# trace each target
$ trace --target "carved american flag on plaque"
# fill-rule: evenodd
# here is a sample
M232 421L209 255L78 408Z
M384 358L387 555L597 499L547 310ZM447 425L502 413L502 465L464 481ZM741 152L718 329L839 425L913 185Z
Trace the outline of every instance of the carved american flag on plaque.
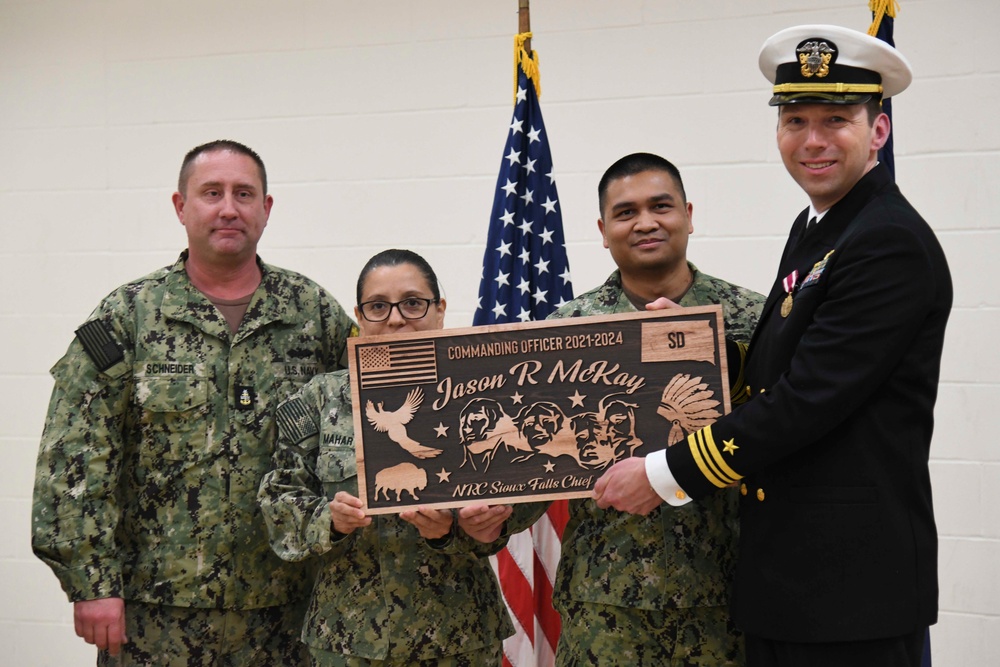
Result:
M377 387L396 386L437 382L436 349L433 341L417 341L392 343L362 348L359 352L359 380L363 390Z

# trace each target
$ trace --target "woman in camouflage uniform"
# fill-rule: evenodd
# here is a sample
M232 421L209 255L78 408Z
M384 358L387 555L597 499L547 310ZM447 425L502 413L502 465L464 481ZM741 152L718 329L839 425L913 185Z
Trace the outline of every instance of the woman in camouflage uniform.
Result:
M393 515L365 516L358 497L350 382L346 370L317 376L278 409L278 443L272 471L264 477L259 494L274 551L285 560L314 559L319 568L302 636L317 666L401 665L499 665L501 641L514 632L487 557L503 546L502 540L485 546L460 533L450 511L423 509ZM435 274L423 258L407 250L386 250L369 260L358 281L356 315L362 335L441 329L445 310Z

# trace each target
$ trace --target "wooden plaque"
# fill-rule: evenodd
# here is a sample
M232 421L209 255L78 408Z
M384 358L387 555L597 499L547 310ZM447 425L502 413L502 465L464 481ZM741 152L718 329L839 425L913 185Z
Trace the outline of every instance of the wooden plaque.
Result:
M589 497L599 476L618 459L654 451L678 442L730 410L721 307L712 306L617 315L608 315L348 339L360 497L369 514L393 513L419 506L458 507L477 502L493 504Z

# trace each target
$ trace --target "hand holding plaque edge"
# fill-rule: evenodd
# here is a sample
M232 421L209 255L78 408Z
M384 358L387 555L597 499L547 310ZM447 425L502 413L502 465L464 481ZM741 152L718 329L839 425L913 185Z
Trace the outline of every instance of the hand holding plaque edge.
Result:
M362 503L359 498L341 490L329 504L333 528L339 533L345 535L349 534L358 528L362 528L371 524L371 518L366 516L362 509Z
M612 507L617 510L646 516L664 501L651 487L645 469L645 457L631 457L616 463L597 480L594 489L594 498L600 508L605 509Z
M477 541L488 544L498 539L502 531L503 525L512 514L513 508L509 505L497 505L473 504L461 508L458 513L458 521L459 525L465 533Z

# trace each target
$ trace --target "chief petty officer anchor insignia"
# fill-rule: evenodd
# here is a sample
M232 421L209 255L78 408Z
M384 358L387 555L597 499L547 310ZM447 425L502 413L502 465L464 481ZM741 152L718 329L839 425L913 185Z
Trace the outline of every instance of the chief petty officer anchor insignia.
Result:
M235 386L235 391L237 398L237 405L239 410L244 411L253 409L254 403L256 398L254 389L252 386L240 385Z

